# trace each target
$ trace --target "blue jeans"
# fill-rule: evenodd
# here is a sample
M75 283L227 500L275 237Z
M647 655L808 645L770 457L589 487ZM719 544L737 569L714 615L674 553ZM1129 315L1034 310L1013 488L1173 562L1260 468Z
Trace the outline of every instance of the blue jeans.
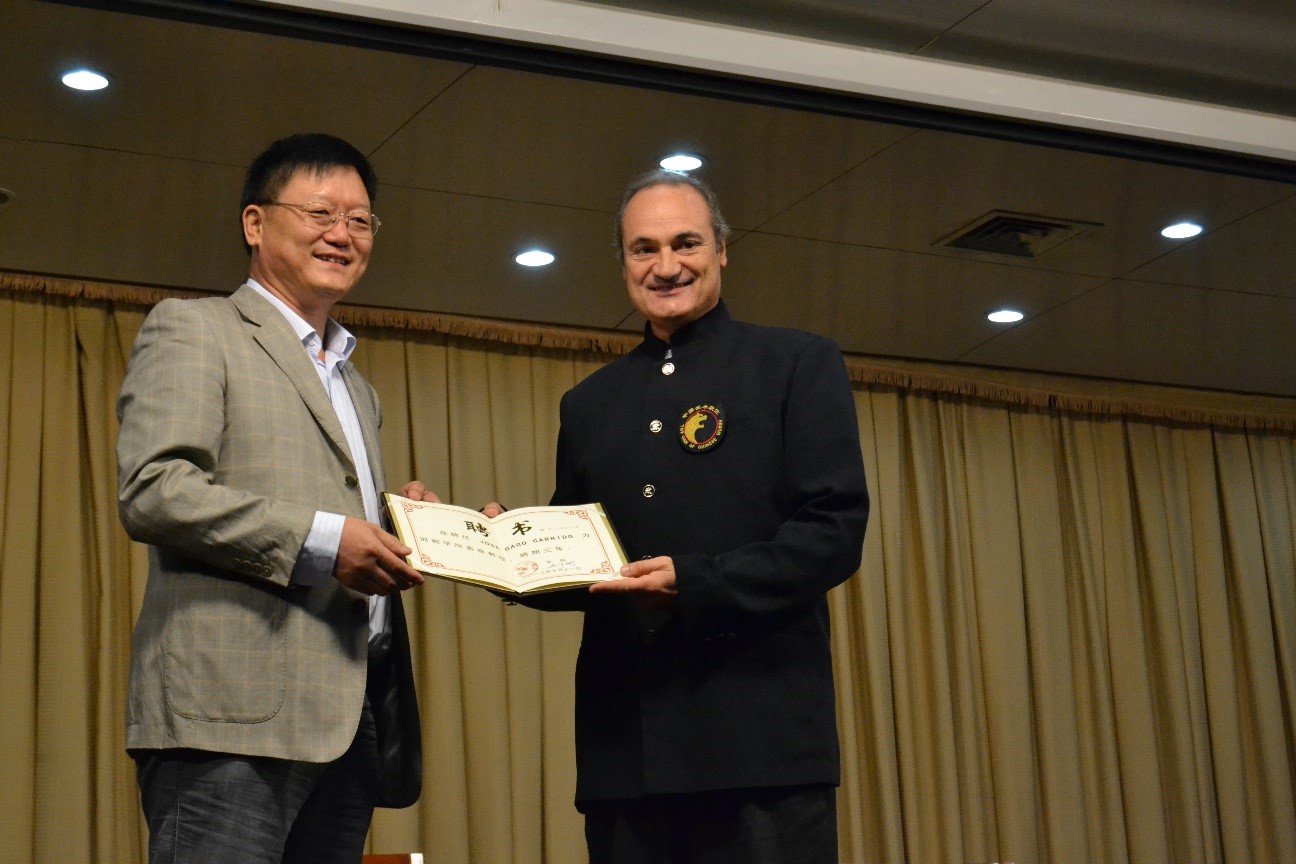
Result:
M185 749L133 750L144 813L149 830L149 864L359 864L372 815L377 786L376 735L372 711L366 698L357 734L349 749L337 761L319 764Z

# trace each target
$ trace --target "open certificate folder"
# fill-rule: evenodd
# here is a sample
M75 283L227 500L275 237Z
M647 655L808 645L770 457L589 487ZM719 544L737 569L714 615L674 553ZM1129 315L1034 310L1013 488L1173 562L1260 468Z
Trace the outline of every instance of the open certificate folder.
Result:
M559 507L530 507L507 511L492 519L475 510L453 505L415 501L388 493L384 496L397 536L414 551L406 559L412 567L427 574L509 593L520 594L567 589L615 578L626 561L622 546L599 503Z

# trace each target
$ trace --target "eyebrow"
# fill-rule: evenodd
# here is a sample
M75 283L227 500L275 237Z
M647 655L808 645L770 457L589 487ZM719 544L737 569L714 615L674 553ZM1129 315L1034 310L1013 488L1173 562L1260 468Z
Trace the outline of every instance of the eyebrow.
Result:
M682 232L671 237L669 242L676 242L687 239L697 239L706 240L706 236L700 232L691 230ZM646 236L639 236L627 239L626 246L632 246L641 243L656 243L659 241L655 238Z

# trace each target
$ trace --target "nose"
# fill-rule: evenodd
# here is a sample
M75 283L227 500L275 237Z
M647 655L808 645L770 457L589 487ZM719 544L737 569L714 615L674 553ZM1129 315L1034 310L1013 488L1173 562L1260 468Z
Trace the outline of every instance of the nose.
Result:
M350 241L350 234L347 219L343 218L335 221L329 229L323 235L329 242L339 245L348 245Z
M681 261L670 247L662 247L654 258L652 270L654 275L663 279L671 279L678 275L681 269Z

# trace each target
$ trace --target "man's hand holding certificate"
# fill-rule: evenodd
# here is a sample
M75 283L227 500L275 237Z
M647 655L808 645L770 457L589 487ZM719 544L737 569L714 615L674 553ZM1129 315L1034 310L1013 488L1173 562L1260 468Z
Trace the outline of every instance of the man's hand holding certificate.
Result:
M562 507L530 507L507 511L492 518L467 508L385 494L385 498L396 535L413 551L405 560L420 572L512 594L523 594L566 589L619 578L620 568L627 562L622 546L599 503Z

